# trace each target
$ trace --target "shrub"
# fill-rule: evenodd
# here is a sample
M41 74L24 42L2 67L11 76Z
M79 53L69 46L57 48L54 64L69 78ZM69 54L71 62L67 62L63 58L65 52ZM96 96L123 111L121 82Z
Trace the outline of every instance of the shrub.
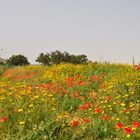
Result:
M9 65L18 66L22 66L30 64L27 59L28 58L20 54L18 55L12 55L7 61L8 66Z

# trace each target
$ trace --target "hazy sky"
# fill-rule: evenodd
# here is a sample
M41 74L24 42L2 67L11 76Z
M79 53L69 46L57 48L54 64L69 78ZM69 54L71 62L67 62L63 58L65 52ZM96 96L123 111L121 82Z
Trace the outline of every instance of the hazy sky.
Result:
M6 58L12 55L21 53L28 57L28 58L31 63L36 63L34 61L41 52L49 52L57 50L63 51L67 51L73 54L86 54L90 60L95 61L99 61L102 59L112 62L132 63L132 55L134 55L136 63L140 62L140 0L0 0L0 49L3 49L8 52L2 56ZM0 55L2 55L1 51Z

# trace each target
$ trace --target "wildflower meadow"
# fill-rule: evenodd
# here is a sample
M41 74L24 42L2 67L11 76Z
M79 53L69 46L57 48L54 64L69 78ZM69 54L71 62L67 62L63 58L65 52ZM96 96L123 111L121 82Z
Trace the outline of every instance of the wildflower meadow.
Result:
M0 139L3 140L128 140L140 140L140 66L133 66L121 64L104 64L88 63L79 65L69 64L61 64L48 67L46 66L32 65L17 67L13 67L9 68L4 66L0 66Z

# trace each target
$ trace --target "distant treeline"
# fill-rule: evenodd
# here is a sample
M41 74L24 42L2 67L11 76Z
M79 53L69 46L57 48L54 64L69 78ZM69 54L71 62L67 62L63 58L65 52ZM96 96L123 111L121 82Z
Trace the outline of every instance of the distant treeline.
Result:
M83 64L89 61L87 58L87 56L83 54L78 55L70 54L69 53L65 51L66 52L62 52L57 50L49 53L40 53L40 54L35 61L43 65L47 65L50 66L55 64L66 63L79 64ZM5 64L9 65L18 66L28 65L30 64L28 60L28 58L21 54L17 55L13 55L6 60L2 58L0 58L0 64L5 65Z

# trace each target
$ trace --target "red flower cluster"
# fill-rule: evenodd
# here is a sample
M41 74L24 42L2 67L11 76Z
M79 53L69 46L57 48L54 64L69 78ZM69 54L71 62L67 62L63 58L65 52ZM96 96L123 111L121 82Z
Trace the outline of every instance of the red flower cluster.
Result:
M86 110L86 109L91 107L91 103L87 103L85 104L80 106L83 111Z
M127 135L129 135L133 133L133 129L130 127L125 127L124 130ZM133 128L138 128L136 127L140 126L140 124L136 121L137 122L133 122L132 125ZM119 129L123 128L125 126L121 123L117 123L116 127Z
M74 79L70 77L69 76L66 80L66 82L67 86L73 88L74 86Z

